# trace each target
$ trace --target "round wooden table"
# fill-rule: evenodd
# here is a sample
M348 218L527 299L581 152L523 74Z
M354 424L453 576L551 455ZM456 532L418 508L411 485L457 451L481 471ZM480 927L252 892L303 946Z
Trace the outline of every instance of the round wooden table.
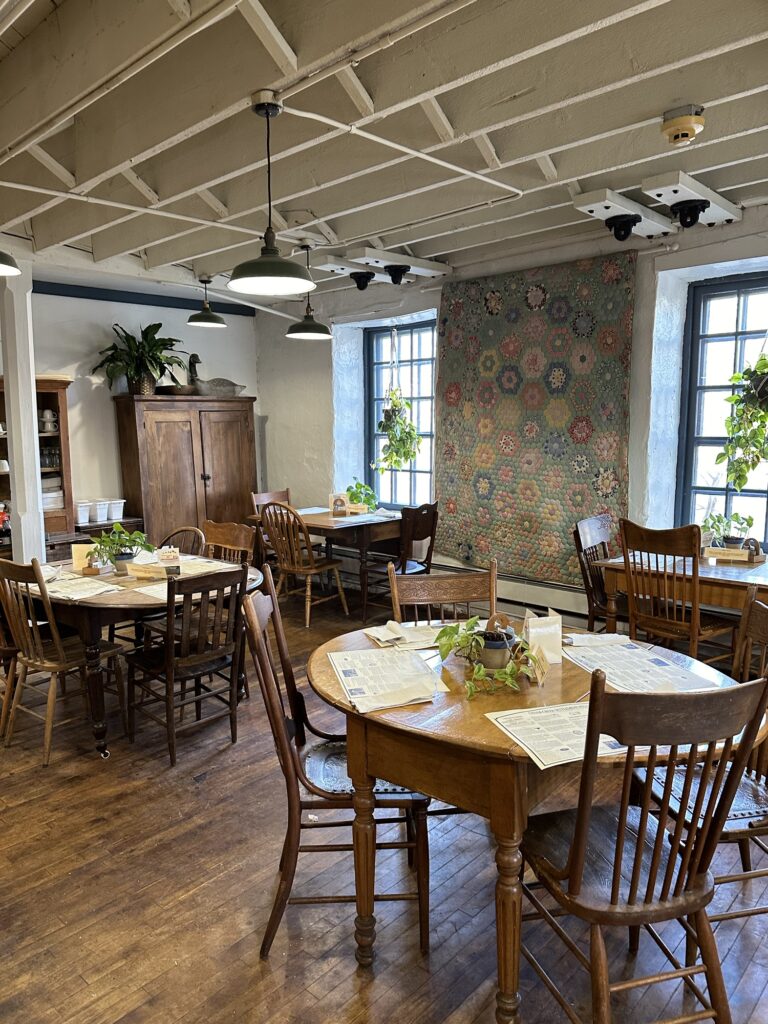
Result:
M137 621L149 615L156 614L166 608L166 600L142 593L139 589L162 581L111 574L92 578L120 587L120 591L112 591L91 597L73 600L49 595L56 622L75 628L86 649L86 667L91 723L97 751L103 759L109 758L104 696L104 677L101 662L101 643L103 628L133 619ZM258 588L264 579L259 569L249 567L248 591ZM71 564L63 563L61 567L66 570Z
M356 958L363 967L372 964L375 929L373 910L375 841L373 786L377 776L487 818L496 839L496 903L498 982L496 1017L498 1024L520 1024L519 966L522 907L520 842L530 813L576 807L581 763L568 764L542 771L486 716L486 712L568 703L587 697L590 685L590 674L564 657L562 665L552 665L541 687L523 682L520 691L466 699L464 684L467 663L450 656L442 666L440 675L449 692L436 692L432 702L362 715L348 702L327 655L332 652L371 649L375 646L361 629L335 638L314 651L308 663L308 679L318 696L345 714L347 722L348 771L354 786L354 817L353 834L357 915L355 922ZM735 685L733 680L712 668L687 657L664 651L664 657L718 685ZM597 782L603 791L620 790L623 758L601 758Z

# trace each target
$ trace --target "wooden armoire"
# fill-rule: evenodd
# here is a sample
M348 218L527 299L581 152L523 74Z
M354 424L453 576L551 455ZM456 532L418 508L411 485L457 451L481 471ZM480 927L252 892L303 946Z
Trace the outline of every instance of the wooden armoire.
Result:
M114 397L116 409L126 514L143 517L145 531L152 542L157 543L174 530L183 526L202 526L206 518L218 522L243 522L252 511L250 493L256 489L256 466L253 403L256 399L247 397L227 398L158 395L148 396L119 395Z

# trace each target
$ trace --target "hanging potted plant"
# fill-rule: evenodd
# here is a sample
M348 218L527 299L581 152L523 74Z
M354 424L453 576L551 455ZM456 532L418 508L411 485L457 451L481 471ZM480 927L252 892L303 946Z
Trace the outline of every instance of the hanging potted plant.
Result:
M746 485L749 474L768 458L768 356L761 352L753 367L746 366L742 372L734 375L730 378L731 383L741 385L740 390L726 399L731 405L730 417L725 422L727 438L722 451L716 456L716 464L727 462L727 478L738 492Z
M179 367L186 370L186 363L172 350L181 343L178 339L156 336L163 324L155 323L142 328L138 339L117 323L112 326L118 340L98 353L104 358L90 371L94 373L103 369L111 388L117 378L126 377L130 394L149 395L154 393L157 382L167 373L177 386L181 383L173 373L172 367Z
M382 418L378 423L377 430L386 436L386 440L382 448L381 455L374 465L382 474L387 470L403 470L417 457L422 440L410 416L411 403L404 399L399 388L391 386L386 395Z

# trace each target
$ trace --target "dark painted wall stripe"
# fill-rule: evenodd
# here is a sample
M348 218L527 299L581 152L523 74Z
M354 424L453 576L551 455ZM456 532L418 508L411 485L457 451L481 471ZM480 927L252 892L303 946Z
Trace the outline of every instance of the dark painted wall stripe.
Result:
M197 311L202 307L202 289L199 298L192 296L188 298L89 286L33 280L33 294L39 294L91 300L116 302L130 304L185 309ZM211 308L220 314L253 317L256 311L251 307L236 303L212 301Z

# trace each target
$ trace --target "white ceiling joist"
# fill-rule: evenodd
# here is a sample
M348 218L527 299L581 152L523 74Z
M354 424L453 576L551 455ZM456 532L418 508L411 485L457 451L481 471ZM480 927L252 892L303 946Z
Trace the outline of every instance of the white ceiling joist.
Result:
M287 75L298 70L298 57L263 5L259 0L239 0L239 11L264 46L283 74Z
M489 169L496 170L501 168L501 163L493 144L486 133L481 133L473 139L484 160L486 165Z
M69 189L74 188L76 182L73 174L39 145L33 145L28 148L28 153L31 156L45 167Z
M365 118L374 114L374 104L372 98L363 85L358 76L352 68L348 66L337 72L336 77L355 106L359 114Z
M190 0L167 0L171 8L178 18L183 21L189 20L191 16Z
M208 189L202 188L198 194L199 198L222 219L227 217L229 213L227 206L223 203Z
M440 141L444 143L452 143L455 139L455 133L454 129L437 100L433 96L421 101L420 105L429 120L437 135Z

